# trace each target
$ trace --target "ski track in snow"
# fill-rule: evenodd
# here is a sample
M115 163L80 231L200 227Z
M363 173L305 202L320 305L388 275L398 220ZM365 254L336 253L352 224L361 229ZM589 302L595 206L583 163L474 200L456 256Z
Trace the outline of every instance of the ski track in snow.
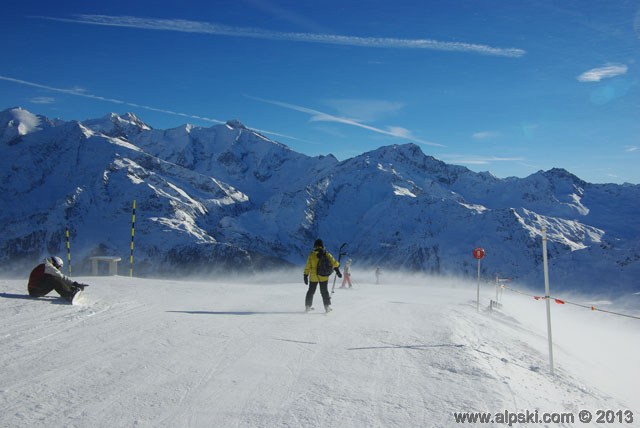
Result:
M478 411L495 413L504 411L577 412L583 409L631 409L640 420L640 402L609 384L605 393L589 373L597 364L567 345L556 347L556 376L549 375L546 334L519 319L518 309L510 313L507 304L501 312L476 311L473 288L467 285L384 285L360 284L353 290L335 290L331 315L319 310L304 314L304 284L278 284L216 283L110 277L90 277L78 279L90 284L78 305L71 306L52 296L39 299L25 298L25 280L0 280L0 318L5 329L0 337L0 426L7 427L422 427L456 426L453 412ZM621 360L637 370L627 377L638 382L638 356L628 355ZM528 310L542 307L513 300ZM319 291L314 298L315 306L322 306ZM636 324L634 343L639 343Z

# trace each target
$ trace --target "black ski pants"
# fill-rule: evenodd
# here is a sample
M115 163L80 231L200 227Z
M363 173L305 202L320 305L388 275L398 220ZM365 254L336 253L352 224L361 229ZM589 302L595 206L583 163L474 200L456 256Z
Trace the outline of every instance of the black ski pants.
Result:
M318 284L320 285L320 291L322 296L323 302L325 307L331 305L330 295L328 291L328 281L317 282L309 281L308 291L306 295L305 305L308 307L312 306L313 300L314 295Z
M31 297L41 297L46 295L54 289L60 296L69 301L71 301L74 294L74 290L62 280L53 276L47 274L42 278L30 293Z

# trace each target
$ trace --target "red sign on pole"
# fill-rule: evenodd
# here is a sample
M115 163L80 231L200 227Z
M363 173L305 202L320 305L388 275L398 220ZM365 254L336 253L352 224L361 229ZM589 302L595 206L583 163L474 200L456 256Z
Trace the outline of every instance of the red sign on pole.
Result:
M483 248L479 247L473 250L473 254L474 258L479 260L483 258L485 256L485 252Z

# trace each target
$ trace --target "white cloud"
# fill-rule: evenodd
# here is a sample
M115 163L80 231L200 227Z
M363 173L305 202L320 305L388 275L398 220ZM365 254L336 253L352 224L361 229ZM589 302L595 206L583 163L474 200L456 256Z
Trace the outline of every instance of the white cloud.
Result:
M128 16L87 15L77 15L73 18L37 17L38 18L73 23L108 26L136 28L140 29L172 31L264 39L343 45L373 48L425 49L445 51L455 51L507 57L521 57L527 52L523 49L513 48L500 48L482 44L455 42L447 42L428 39L410 39L350 36L327 34L278 32L256 28L236 27L204 22L173 19L140 18Z
M629 146L624 150L627 152L634 152L640 150L640 147L636 146Z
M472 155L468 156L464 155L441 155L440 158L448 162L452 163L468 165L483 165L495 162L520 162L526 160L521 157L508 157L486 156L476 156Z
M490 131L481 131L473 134L472 135L473 139L483 140L487 139L494 138L500 135L498 132Z
M591 69L583 73L577 77L577 80L583 82L598 82L606 78L611 78L620 75L626 74L628 69L627 65L623 64L607 64L606 66Z
M31 98L29 101L34 104L51 104L55 102L55 98L51 97L33 97L35 98Z
M356 120L348 118L336 116L313 109L288 103L272 100L264 99L257 97L245 95L248 98L258 101L309 114L311 121L334 122L359 127L377 133L404 139L430 146L444 147L443 145L427 141L413 137L410 131L401 127L388 126L386 130L368 125L362 123Z
M407 139L411 139L415 138L412 135L411 131L405 128L396 126L387 126L386 128L389 133L398 137Z
M337 110L340 115L355 118L359 121L366 122L374 121L399 112L404 107L404 103L381 100L355 99L332 99L327 101L327 104Z

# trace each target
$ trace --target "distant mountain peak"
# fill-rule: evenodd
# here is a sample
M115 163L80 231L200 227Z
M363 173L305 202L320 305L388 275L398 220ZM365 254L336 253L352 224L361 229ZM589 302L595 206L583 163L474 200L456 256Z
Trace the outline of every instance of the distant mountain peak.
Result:
M151 130L152 128L140 119L134 114L129 112L120 115L113 113L110 114L110 120L115 123L126 124L135 126L143 130Z
M232 120L228 120L226 123L227 126L233 129L248 129L245 125L238 120L236 119L230 119Z
M578 177L563 168L555 168L551 169L547 171L542 172L542 175L550 179L556 178L557 179L567 179L575 183L583 185L586 183Z
M41 118L38 116L21 107L13 107L0 112L0 124L3 126L12 126L17 127L22 125L23 130L35 130L41 124Z
M20 137L42 129L43 122L45 122L42 117L36 115L21 107L13 107L0 112L0 142L9 142L14 141Z
M92 119L84 121L83 125L95 132L101 133L111 137L121 137L126 138L131 135L136 135L142 132L152 130L152 128L136 116L135 114L128 112L121 115L112 112L98 119Z

